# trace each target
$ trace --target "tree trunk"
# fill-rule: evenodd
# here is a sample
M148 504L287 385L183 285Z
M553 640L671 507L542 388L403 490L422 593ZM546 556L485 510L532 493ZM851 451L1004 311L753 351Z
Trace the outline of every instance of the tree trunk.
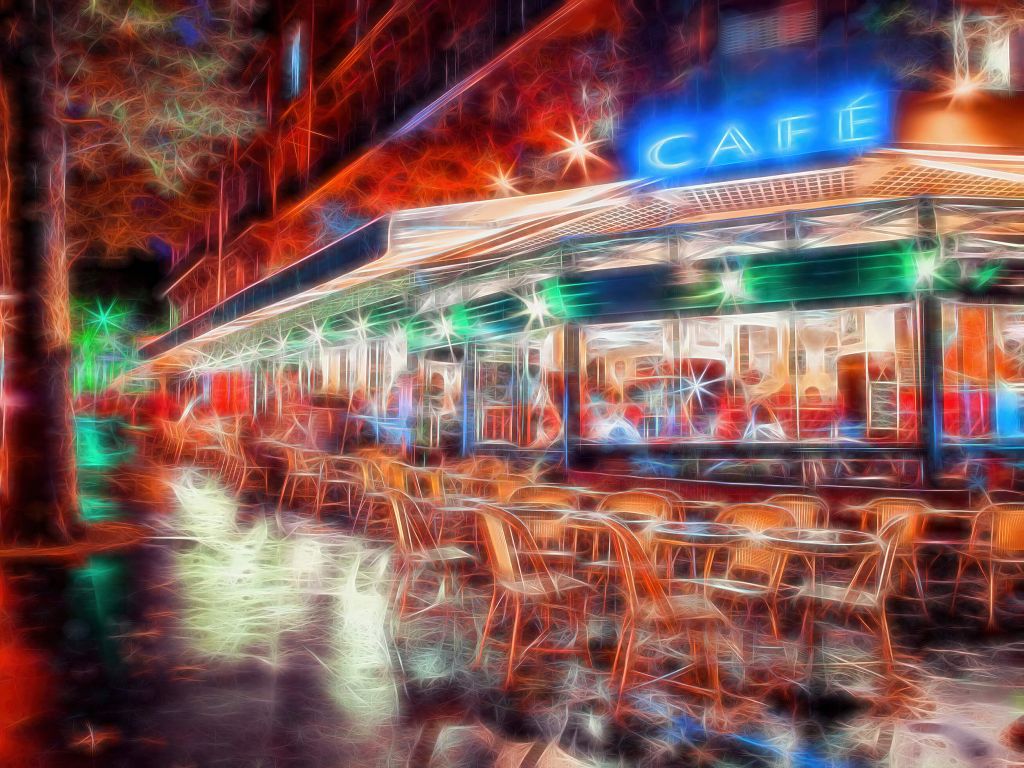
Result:
M8 129L10 134L1 182L11 187L7 226L12 234L13 280L18 305L6 350L7 387L13 405L5 447L10 458L11 480L9 503L0 520L0 533L5 542L31 544L73 539L78 518L74 455L73 411L68 380L71 354L68 291L69 269L64 244L64 129L55 112L51 79L55 72L55 48L49 34L50 3L39 2L15 12L5 6L4 43L0 48L0 85L9 113Z

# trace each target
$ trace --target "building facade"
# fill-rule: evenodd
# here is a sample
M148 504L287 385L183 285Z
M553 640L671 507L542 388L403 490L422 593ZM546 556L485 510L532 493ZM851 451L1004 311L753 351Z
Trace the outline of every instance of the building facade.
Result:
M688 4L676 13L700 33L628 87L618 83L600 111L581 115L576 92L569 130L546 129L555 145L521 139L522 179L498 163L487 182L462 167L418 177L413 169L423 157L445 165L444 140L478 124L480 93L494 94L532 62L522 51L546 50L545 64L557 67L555 51L600 50L599 41L650 39L626 17L571 3L544 10L447 101L429 100L390 133L361 154L356 167L394 168L373 154L407 153L408 171L391 198L381 196L382 176L366 191L345 162L297 204L181 260L168 286L181 322L147 346L145 373L162 376L183 396L225 414L298 407L346 413L344 441L386 443L410 454L506 452L561 461L568 467L704 481L902 487L1016 487L1024 435L1024 310L1018 264L1024 252L1024 146L1017 129L1024 110L1013 90L1020 26L1007 9L949 5L890 29L874 29L869 21L888 7L867 4L844 14L824 3L789 3L772 9ZM260 226L273 233L242 279L218 289L230 261ZM881 50L898 34L907 34L904 55L945 68L946 81L903 70ZM404 207L411 190L443 204ZM465 126L447 112L465 101ZM285 234L300 219L308 231L300 238ZM441 186L453 172L464 187ZM272 256L289 242L290 256ZM522 110L538 108L523 95Z

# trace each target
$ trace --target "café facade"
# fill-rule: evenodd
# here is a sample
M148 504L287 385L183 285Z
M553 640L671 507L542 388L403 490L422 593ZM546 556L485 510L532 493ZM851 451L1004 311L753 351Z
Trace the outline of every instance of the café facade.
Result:
M959 99L852 86L826 97L774 99L749 112L722 109L695 117L671 109L641 113L624 149L631 178L608 184L407 211L364 224L320 251L264 279L147 345L143 375L155 376L183 397L223 413L299 407L342 415L344 441L386 443L410 456L496 452L560 462L570 469L604 467L635 475L705 482L924 488L1021 485L1024 425L1024 147L1014 145L1011 117L1022 111L1011 97Z

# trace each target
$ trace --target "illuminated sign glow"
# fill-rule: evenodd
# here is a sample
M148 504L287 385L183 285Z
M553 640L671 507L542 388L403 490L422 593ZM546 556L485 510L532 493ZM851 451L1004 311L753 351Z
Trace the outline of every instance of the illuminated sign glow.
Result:
M638 132L637 163L640 176L663 177L698 174L742 164L785 164L787 160L818 154L852 154L880 144L889 137L890 113L888 96L884 91L861 89L843 95L812 99L800 98L779 99L750 110L721 110L701 114L673 112L651 117Z

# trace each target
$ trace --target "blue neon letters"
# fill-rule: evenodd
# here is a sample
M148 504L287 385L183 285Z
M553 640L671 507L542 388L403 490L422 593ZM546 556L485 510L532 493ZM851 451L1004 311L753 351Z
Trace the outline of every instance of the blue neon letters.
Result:
M856 152L879 144L889 136L889 113L886 95L878 91L861 90L848 96L795 101L791 99L783 105L773 103L745 113L724 110L702 115L680 115L676 113L653 119L639 131L638 164L641 175L651 177L687 175L738 164L769 163L811 154Z

